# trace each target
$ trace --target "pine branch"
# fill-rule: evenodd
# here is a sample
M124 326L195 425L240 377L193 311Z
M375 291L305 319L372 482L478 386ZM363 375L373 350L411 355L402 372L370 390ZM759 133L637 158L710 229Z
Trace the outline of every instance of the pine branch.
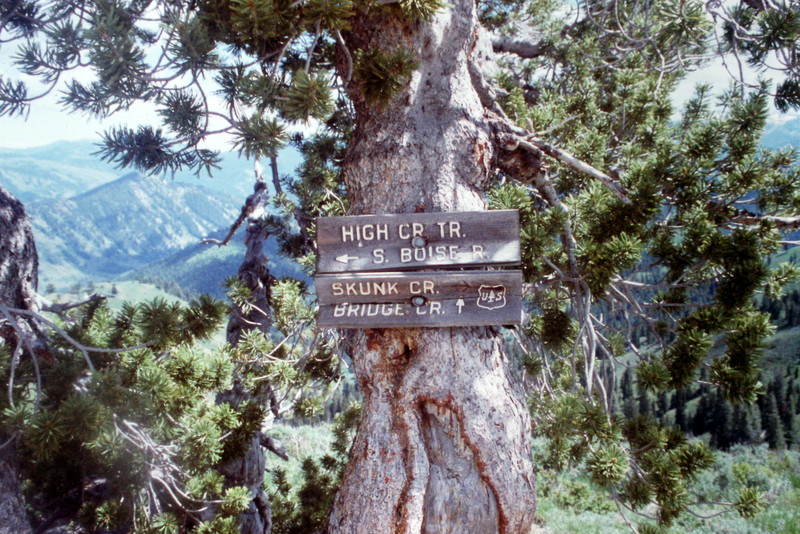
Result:
M43 323L58 333L62 338L81 352L91 372L95 371L94 365L89 357L89 352L116 354L123 352L131 351L149 347L153 345L153 342L147 342L135 346L113 349L86 346L74 339L64 330L56 324L40 314L33 311L8 307L0 305L0 309L4 314L8 313L12 314L21 315L33 318Z
M80 307L87 304L96 302L107 299L107 296L98 294L93 294L88 298L79 302L67 303L53 303L40 296L42 303L41 311L49 312L60 315L69 310Z
M335 29L335 34L336 40L340 48L343 52L345 57L346 67L346 73L343 78L345 87L352 79L354 64L352 56L344 39L339 29Z
M562 149L554 146L532 135L515 125L508 119L489 112L493 117L489 120L496 132L496 138L500 147L505 151L510 152L512 157L518 149L522 149L541 163L542 155L546 155L574 169L600 181L618 198L627 205L631 205L627 190L606 174ZM539 165L540 169L529 169L530 172L517 173L524 174L529 178L513 174L511 176L526 183L538 180L541 174L539 170L545 166ZM548 198L548 203L554 200ZM518 161L515 166L519 167Z
M737 210L737 215L729 220L730 223L745 225L757 225L764 221L773 222L777 228L784 230L792 230L800 228L800 215L794 216L779 216L761 215L750 212L746 210Z

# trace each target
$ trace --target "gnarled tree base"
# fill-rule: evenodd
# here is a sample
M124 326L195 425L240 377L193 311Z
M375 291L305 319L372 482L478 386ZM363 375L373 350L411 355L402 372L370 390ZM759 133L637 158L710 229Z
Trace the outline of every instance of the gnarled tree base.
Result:
M489 328L435 330L375 330L356 333L353 345L365 348L354 355L356 375L365 397L365 416L359 428L342 488L338 494L328 526L328 533L380 533L528 533L534 527L535 487L530 445L530 422L522 394L512 386L499 336Z

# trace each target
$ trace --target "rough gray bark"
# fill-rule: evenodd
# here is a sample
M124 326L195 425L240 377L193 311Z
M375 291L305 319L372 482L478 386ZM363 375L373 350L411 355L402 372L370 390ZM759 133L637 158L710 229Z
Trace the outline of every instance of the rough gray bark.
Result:
M15 308L38 310L36 294L38 279L38 259L29 220L21 203L0 186L0 305ZM32 532L25 510L25 502L19 487L19 476L12 442L8 442L6 446L0 449L0 534L26 534ZM46 346L39 336L40 332L36 325L20 319L18 323L19 330L27 339L20 339L15 329L0 315L0 337L13 349L19 343L35 351L41 351ZM4 444L11 438L0 432L0 445Z
M364 413L327 528L329 534L438 533L526 533L534 528L535 488L530 446L530 421L523 395L512 382L498 329L485 327L454 329L396 329L357 331L351 335L355 373L365 398ZM356 129L343 173L352 199L352 214L484 210L483 191L495 158L492 135L480 98L473 85L467 64L491 53L491 45L480 36L473 0L457 0L452 8L438 14L431 23L399 23L397 17L375 15L359 17L344 38L351 48L395 48L401 44L415 51L421 63L406 90L383 109L368 108L354 85L350 94L356 108Z
M25 510L25 501L19 490L19 479L17 469L13 457L9 458L7 449L0 452L0 534L27 534L32 532Z
M38 260L29 218L25 212L23 205L0 185L0 298L7 306L28 309L32 309L36 304L36 293L38 281Z

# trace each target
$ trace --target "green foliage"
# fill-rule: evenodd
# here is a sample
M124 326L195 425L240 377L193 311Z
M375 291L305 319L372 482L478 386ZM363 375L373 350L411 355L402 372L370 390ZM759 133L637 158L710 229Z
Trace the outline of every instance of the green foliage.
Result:
M611 486L622 481L629 469L627 453L617 443L613 443L607 446L601 446L592 453L587 461L587 467L593 482L601 486Z
M426 21L431 19L436 13L444 8L448 4L443 0L400 0L399 5L406 17L412 21Z
M243 155L248 158L274 157L287 140L287 138L283 125L273 119L267 119L259 112L238 122L234 136L234 147Z
M690 484L690 490L696 500L712 502L735 502L743 488L750 486L769 500L769 507L751 518L741 517L735 509L707 520L688 514L680 518L672 528L666 528L642 519L636 522L634 515L625 511L628 518L636 523L638 532L701 534L711 532L732 532L754 534L765 532L788 534L796 531L797 503L798 493L792 479L797 460L797 452L774 453L763 447L747 447L737 446L730 451L717 453L713 467L702 472L699 479ZM622 519L612 501L604 497L605 491L590 485L587 474L577 469L563 471L539 470L537 476L538 513L545 527L555 532L571 534L623 534L631 531ZM708 503L695 510L700 516L711 516L719 510ZM650 496L644 496L643 508L634 508L647 514ZM534 440L534 447L538 452L547 446L542 440ZM736 473L749 473L740 478Z
M200 534L237 534L239 531L237 520L235 517L218 517L210 521L205 522L197 527L193 532Z
M248 508L252 499L249 488L244 487L233 487L227 489L223 496L223 501L220 506L220 510L223 516L230 516L235 517Z
M343 412L336 416L332 431L334 439L331 448L333 454L326 454L318 459L306 458L301 462L299 488L294 489L284 470L278 469L271 473L271 479L274 526L272 531L278 534L302 534L315 531L324 527L335 493L339 486L348 458L348 454L355 430L361 417L361 405L353 404Z
M275 325L284 332L288 334L296 321L307 321L313 319L314 316L313 311L303 297L303 287L299 281L290 279L286 279L276 283L272 288L273 294L272 304L275 312Z
M800 29L800 23L796 7L792 4L776 4L763 7L757 4L742 3L732 10L732 17L724 23L726 49L740 48L747 53L752 64L762 69L766 67L770 55L776 55L785 77L778 85L775 96L776 105L782 112L792 108L796 109L800 106L796 67L786 60L786 54L795 49Z
M687 406L689 391L700 381L713 384L719 393L714 414L713 445L726 448L737 439L757 441L752 415L740 408L741 425L734 430L733 402L754 403L762 389L758 365L765 343L774 330L765 314L757 312L752 303L760 291L779 292L780 280L790 281L793 269L771 267L763 259L776 251L777 229L762 213L795 213L793 194L784 189L780 200L768 193L771 184L794 183L795 159L759 150L758 140L766 119L766 92L731 91L718 109L711 106L704 86L687 105L679 128L669 124L671 111L655 93L671 83L666 77L658 90L644 61L615 53L612 35L579 25L571 31L572 44L553 36L564 56L546 54L529 65L515 64L514 76L504 80L511 95L505 109L521 124L549 133L564 149L601 169L615 165L626 170L616 178L627 188L631 204L627 205L570 167L549 171L564 208L544 210L536 191L505 183L490 194L492 206L521 208L524 274L534 284L546 278L549 283L530 300L534 311L524 333L531 337L524 362L541 397L530 403L539 433L550 440L544 466L583 465L590 479L633 509L656 503L659 524L671 526L691 506L690 483L713 462L708 447L682 437L691 427ZM699 16L700 3L692 3L685 17L663 4L657 11L664 21L661 46L695 46L701 39L684 23ZM647 392L655 393L676 390L674 412L656 416ZM786 445L786 431L777 409L771 409L766 428L778 447ZM599 54L617 66L607 76L594 72L580 56ZM528 106L521 92L513 92L525 82L538 90L536 106ZM636 372L623 374L621 391L613 378L622 363ZM558 70L559 76L536 76L547 64ZM590 311L598 320L585 319L587 294L592 296ZM749 494L742 509L759 509ZM750 212L736 207L747 203L764 211ZM708 419L711 403L694 417ZM605 420L591 414L610 412ZM604 339L595 342L594 328Z
M65 338L55 337L50 341L59 358L41 362L39 383L32 369L18 368L12 390L13 406L5 405L0 422L5 432L17 432L22 436L18 446L25 459L23 466L36 499L60 498L66 510L72 510L86 528L100 530L131 528L132 517L137 516L137 533L174 532L191 521L189 511L204 500L223 499L225 512L235 516L250 500L249 492L231 488L223 495L221 477L212 469L222 457L224 447L246 419L238 410L214 404L214 394L230 385L233 365L223 353L211 354L192 345L217 330L228 307L203 295L185 307L159 299L137 305L126 304L115 313L101 300L69 312L61 326L71 337L97 349L89 349L87 355L94 363L94 373L87 372L84 354ZM117 342L142 345L134 350L110 350ZM154 510L166 507L170 513L142 514L142 510ZM163 495L150 491L154 484L167 490ZM186 493L199 501L184 500L177 496ZM42 388L36 402L38 383Z
M299 69L293 74L292 84L286 93L282 108L284 118L291 121L307 121L311 118L325 120L333 109L332 100L332 93L327 73L321 71L312 78L304 69Z
M667 388L670 377L669 370L664 366L662 362L655 360L642 362L637 369L637 375L640 386L644 391L659 392Z
M388 51L373 49L360 51L356 59L354 73L361 86L361 92L366 102L370 105L384 106L389 103L393 96L405 85L411 74L419 65L411 50L400 47L394 50Z

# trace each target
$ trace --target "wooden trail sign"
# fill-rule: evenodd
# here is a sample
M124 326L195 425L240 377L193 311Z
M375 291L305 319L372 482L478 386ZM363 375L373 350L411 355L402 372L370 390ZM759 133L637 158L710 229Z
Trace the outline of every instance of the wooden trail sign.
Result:
M520 263L520 236L519 214L516 209L475 212L451 212L333 217L317 218L317 231L318 273L413 270L434 267L505 265L514 265Z
M342 275L319 275L315 278L319 305L318 324L323 327L354 328L417 327L442 327L520 324L522 308L522 271L493 271L441 272L382 273L358 273Z

